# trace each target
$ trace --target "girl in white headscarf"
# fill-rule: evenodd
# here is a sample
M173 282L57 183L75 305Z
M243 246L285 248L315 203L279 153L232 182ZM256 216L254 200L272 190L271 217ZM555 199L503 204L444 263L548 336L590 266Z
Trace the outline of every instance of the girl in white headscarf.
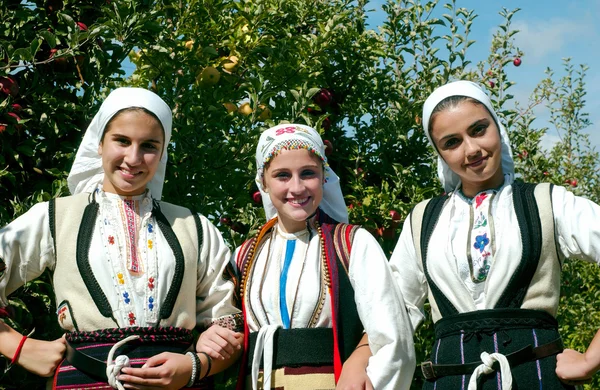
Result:
M342 388L409 389L415 364L414 349L406 312L403 308L384 254L376 241L366 230L347 224L348 217L338 178L327 163L324 145L318 133L310 127L296 124L282 124L262 132L256 152L257 180L268 222L256 237L245 242L233 255L241 274L241 298L245 320L247 340L242 374L237 388L324 389Z
M432 312L436 337L430 359L420 366L425 379L424 389L526 389L560 389L573 387L560 382L555 373L556 355L563 350L555 319L559 298L561 264L565 258L574 257L600 263L600 229L595 222L600 216L600 207L589 200L575 196L562 187L545 184L532 185L515 182L512 155L507 133L495 113L489 98L478 85L468 81L457 81L436 89L425 102L423 110L423 127L438 156L438 175L447 194L418 204L407 219L390 261L415 330L424 319L423 306L428 297Z
M169 388L194 387L202 379L225 368L235 357L213 363L207 354L193 352L193 329L209 329L206 334L218 333L223 325L241 324L241 313L234 305L233 267L228 266L230 253L217 229L205 217L160 200L164 178L172 123L171 110L156 94L140 88L118 88L108 96L88 127L68 178L69 187L73 195L38 204L0 231L0 308L7 306L9 294L47 269L53 270L53 284L57 305L57 321L67 334L57 341L40 341L20 334L0 320L0 353L35 374L54 377L52 385L64 389L87 387L102 388Z

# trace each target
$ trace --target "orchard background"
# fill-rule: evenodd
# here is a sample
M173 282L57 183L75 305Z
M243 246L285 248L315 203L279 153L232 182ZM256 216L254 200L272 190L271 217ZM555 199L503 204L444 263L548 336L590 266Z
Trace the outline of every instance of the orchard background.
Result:
M497 28L486 61L470 63L471 25L477 22L475 11L458 7L456 2L389 1L382 7L388 18L379 29L366 28L367 6L365 1L317 0L201 0L181 1L4 0L0 7L0 225L4 225L40 201L67 194L66 178L82 135L104 97L115 87L129 85L153 89L174 109L174 127L163 199L201 211L218 225L232 249L265 221L254 180L254 148L261 130L284 121L304 123L316 127L328 144L329 162L340 176L352 223L363 225L377 237L387 254L391 254L406 215L416 202L443 192L435 175L435 160L421 127L421 107L431 90L451 79L470 79L485 85L505 126L509 129L519 178L528 182L550 181L598 202L600 198L598 155L582 131L590 125L585 109L586 68L567 61L555 74L550 69L527 101L515 102L510 92L514 84L505 72L527 58L515 45L511 20L516 10L499 9L504 21ZM566 345L583 351L600 327L600 273L597 266L577 261L565 262L559 320ZM11 295L7 321L23 334L35 329L34 337L52 339L60 336L49 278L47 274ZM19 367L8 368L7 359L0 359L0 388L42 388L44 380L28 374ZM542 148L541 139L549 129L536 122L534 107L547 106L551 114L550 125L561 137L551 149ZM417 351L419 362L428 355L433 336L430 320L418 332ZM133 73L122 70L126 59L136 65ZM233 379L226 374L220 378L228 389ZM600 388L598 377L587 389Z

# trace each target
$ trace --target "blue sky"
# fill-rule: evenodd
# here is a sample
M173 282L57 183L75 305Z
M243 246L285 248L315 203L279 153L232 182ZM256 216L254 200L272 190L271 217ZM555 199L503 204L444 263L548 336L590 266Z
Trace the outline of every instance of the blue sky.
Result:
M457 6L473 10L478 15L473 24L470 38L476 40L475 44L469 48L468 57L474 64L487 58L493 32L503 20L499 13L502 8L513 9L518 8L522 9L512 18L513 27L520 31L516 36L516 44L524 53L520 68L510 67L507 71L510 78L517 83L511 90L516 100L525 103L536 85L545 77L544 72L548 66L554 71L556 76L563 75L562 59L569 56L573 65L585 64L589 67L586 79L587 98L586 111L590 114L591 126L585 130L590 136L591 143L600 152L600 23L597 19L600 15L600 0L493 0L489 1L473 0L456 0ZM375 9L368 19L371 29L380 24L386 16L381 9L382 0L370 1L368 8ZM539 108L535 112L539 119L533 123L538 127L550 126L547 122L548 114L547 109ZM557 138L556 132L550 132L544 142L546 146L551 145ZM444 0L440 0L439 7L441 11Z

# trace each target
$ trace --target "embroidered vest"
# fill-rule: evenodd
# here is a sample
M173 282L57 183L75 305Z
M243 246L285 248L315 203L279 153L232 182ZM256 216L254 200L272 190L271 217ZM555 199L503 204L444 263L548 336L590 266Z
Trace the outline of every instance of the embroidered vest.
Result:
M321 228L329 274L331 280L332 318L334 337L334 366L336 383L341 372L342 363L349 357L362 337L364 328L359 318L354 297L354 292L348 274L352 242L354 235L360 226L338 223L319 210L317 218ZM240 248L236 261L241 277L241 298L243 303L243 292L245 288L246 277L251 270L250 260L254 255L254 251L259 249L266 238L269 231L274 228L277 219L273 219L260 229L259 235L244 242ZM245 320L246 343L249 338L249 331ZM246 314L245 304L243 304L244 321ZM244 356L242 366L245 367L246 356ZM245 350L249 350L247 344ZM239 378L243 378L242 372Z
M91 240L95 227L99 205L88 192L76 195L54 199L49 202L49 214L50 228L55 244L56 264L53 277L60 326L67 331L87 331L118 327L107 298L94 276L88 260ZM153 211L158 227L163 234L172 250L176 261L173 279L165 300L161 306L159 316L159 326L173 326L191 329L196 325L196 299L190 299L190 294L178 294L182 291L196 291L198 267L202 247L203 237L201 222L197 214L185 208L164 202L156 202Z
M555 230L551 196L553 185L547 183L535 184L513 183L513 202L521 234L522 248L521 260L502 295L494 308L516 308L546 310L551 316L556 316L559 297L561 264L555 241ZM432 310L433 321L437 322L440 318L459 313L452 303L443 294L432 279L427 269L428 265L427 251L429 242L448 197L441 196L418 203L410 214L414 246L418 258L420 258L429 287L429 300Z

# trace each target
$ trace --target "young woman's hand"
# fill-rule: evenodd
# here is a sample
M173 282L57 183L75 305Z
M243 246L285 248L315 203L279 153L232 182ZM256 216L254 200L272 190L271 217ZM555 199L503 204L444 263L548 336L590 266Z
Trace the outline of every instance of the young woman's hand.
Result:
M589 381L595 373L597 363L587 358L586 354L581 353L571 349L565 349L563 352L557 355L557 360L556 373L560 380L567 384L581 384Z
M368 365L369 358L372 354L368 345L368 338L366 333L357 347L343 365L341 374L335 390L375 390L366 372L366 369Z
M64 336L56 340L52 341L37 340L32 338L26 339L22 347L17 363L30 372L43 377L49 377L53 376L57 368L64 358L64 354L66 349L66 342Z
M149 358L141 368L126 367L121 370L121 374L117 378L126 389L142 389L146 390L153 389L180 389L186 386L190 379L192 374L192 361L188 355L168 352L164 352Z
M222 360L229 359L237 351L241 350L243 345L243 333L235 332L231 330L215 324L210 327L200 335L196 345L196 352L204 352L214 359L218 359Z

